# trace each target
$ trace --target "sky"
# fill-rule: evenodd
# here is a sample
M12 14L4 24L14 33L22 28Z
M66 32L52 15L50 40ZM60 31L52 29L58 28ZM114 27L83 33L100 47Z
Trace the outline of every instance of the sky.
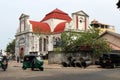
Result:
M57 8L69 14L70 17L72 13L82 10L89 15L89 23L94 19L95 19L102 23L109 24L115 26L116 33L120 33L120 11L118 8L117 10L116 2L117 4L118 0L0 0L0 49L5 50L7 45L15 38L16 30L18 29L19 25L19 18L22 13L29 15L31 20L39 21L48 13L52 11Z

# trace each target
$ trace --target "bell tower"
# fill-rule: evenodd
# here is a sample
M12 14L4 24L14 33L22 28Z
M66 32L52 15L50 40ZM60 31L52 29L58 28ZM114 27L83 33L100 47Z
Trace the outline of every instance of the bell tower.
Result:
M88 28L88 26L89 22L88 24L89 19L88 21L89 17L86 13L82 11L77 11L79 12L72 13L73 20L74 24L73 22L74 29L84 31L82 30L87 30Z
M22 32L26 30L27 24L27 19L29 19L29 16L25 14L22 14L19 19L19 32Z

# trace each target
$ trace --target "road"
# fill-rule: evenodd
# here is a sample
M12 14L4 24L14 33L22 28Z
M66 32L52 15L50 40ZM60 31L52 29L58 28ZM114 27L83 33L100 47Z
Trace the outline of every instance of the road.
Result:
M34 71L29 70L31 69L23 70L22 70L20 65L19 64L21 63L17 63L9 62L9 66L7 70L8 71L2 71L4 70L0 69L0 80L120 80L120 75L119 77L120 72L120 68L112 69L105 69L94 67L90 67L85 69L79 68L62 68L64 67L60 68L45 68L45 70L43 71L36 70Z

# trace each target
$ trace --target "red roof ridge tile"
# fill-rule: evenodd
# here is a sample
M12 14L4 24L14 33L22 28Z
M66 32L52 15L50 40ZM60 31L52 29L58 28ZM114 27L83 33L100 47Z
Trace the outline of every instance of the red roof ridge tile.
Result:
M69 18L69 15L66 13L62 11L57 8L55 9L49 13L47 14L46 15L41 21L41 22L52 18L58 19L67 20L68 22L72 20L70 16Z

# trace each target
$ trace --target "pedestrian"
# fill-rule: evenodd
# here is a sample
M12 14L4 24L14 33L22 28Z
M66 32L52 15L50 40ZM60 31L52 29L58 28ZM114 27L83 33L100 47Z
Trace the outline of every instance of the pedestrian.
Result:
M17 56L17 63L19 63L19 56Z

